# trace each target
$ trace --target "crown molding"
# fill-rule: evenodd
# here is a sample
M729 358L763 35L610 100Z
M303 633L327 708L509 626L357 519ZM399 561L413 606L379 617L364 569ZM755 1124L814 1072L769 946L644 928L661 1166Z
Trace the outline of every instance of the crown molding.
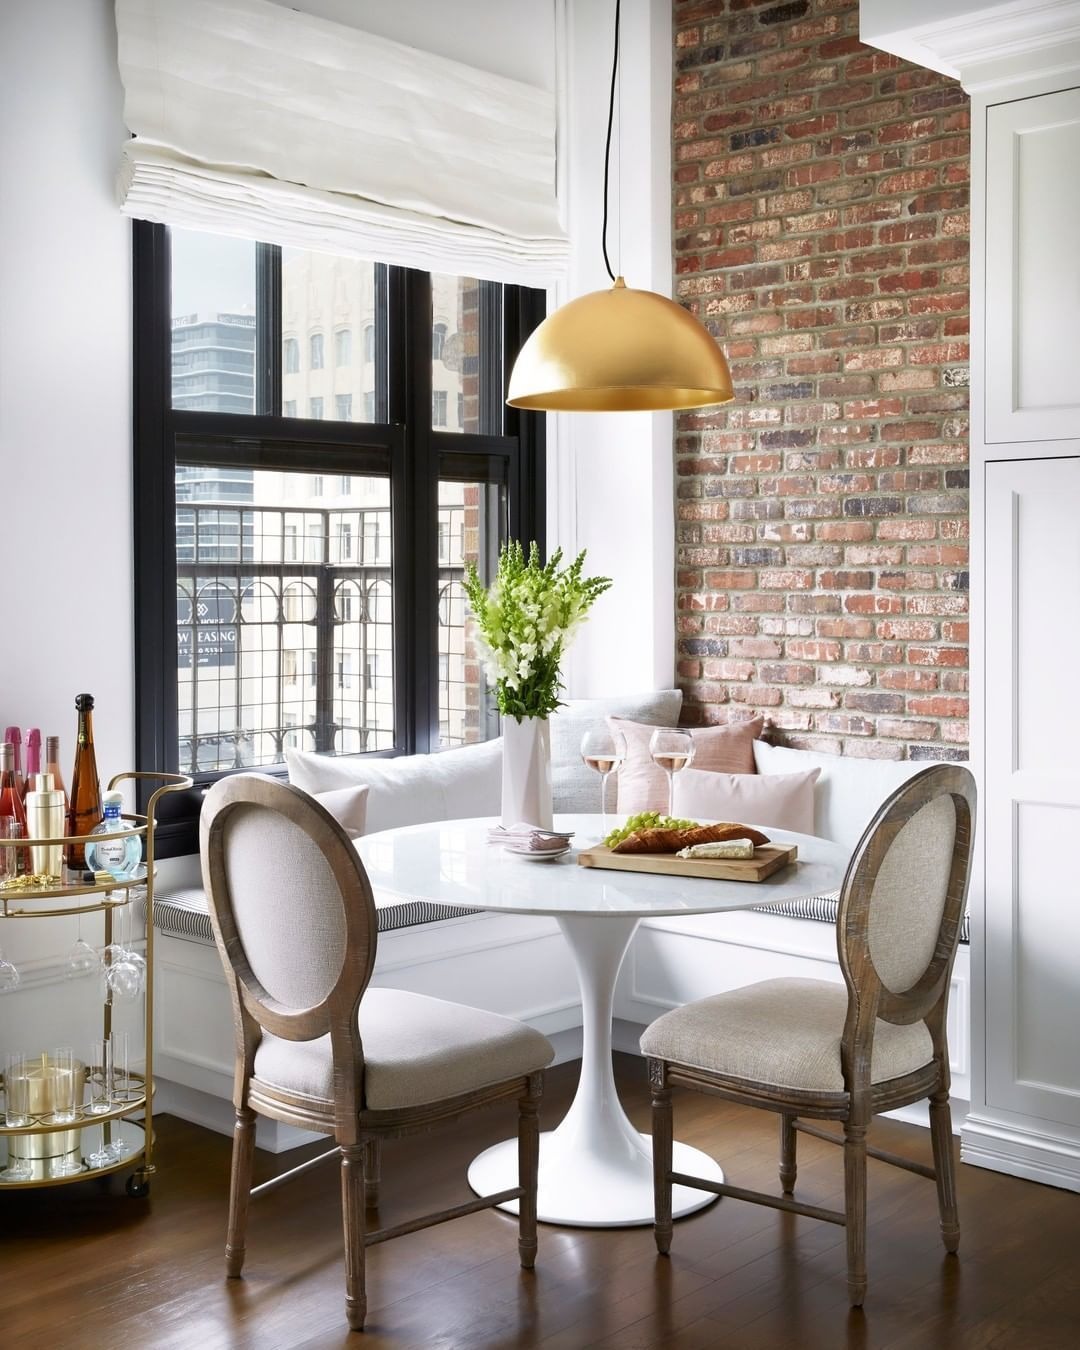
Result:
M860 0L860 35L862 42L958 80L970 94L1040 76L1080 73L1080 0L1010 0L1006 3L987 4L974 0Z

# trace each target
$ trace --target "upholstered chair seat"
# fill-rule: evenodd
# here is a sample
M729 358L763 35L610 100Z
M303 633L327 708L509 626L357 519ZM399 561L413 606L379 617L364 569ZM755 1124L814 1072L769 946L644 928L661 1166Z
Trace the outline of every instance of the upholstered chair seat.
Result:
M769 980L703 999L667 1013L650 1025L640 1041L644 1055L704 1070L726 1077L750 1080L777 1087L820 1093L845 1093L840 1049L849 1002L846 986L810 979L785 978ZM901 1026L877 1019L873 1042L870 1081L874 1083L904 1076L932 1063L933 1041L924 1021Z
M369 988L362 1001L359 1024L364 1054L364 1107L370 1111L391 1111L427 1104L543 1070L554 1055L548 1038L522 1023L490 1012L402 990ZM291 1094L334 1102L334 1060L329 1034L308 1042L284 1040L265 1032L254 1057L254 1076L258 1082Z

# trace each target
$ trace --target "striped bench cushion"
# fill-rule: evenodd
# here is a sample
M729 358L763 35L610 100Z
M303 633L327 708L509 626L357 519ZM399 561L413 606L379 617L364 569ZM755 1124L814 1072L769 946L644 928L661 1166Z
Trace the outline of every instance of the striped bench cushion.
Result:
M214 938L204 890L200 887L192 887L157 896L154 903L155 927L160 934L213 945ZM424 901L381 900L376 896L378 931L382 933L481 912L479 910Z
M808 919L835 924L837 919L839 892L835 891L825 894L757 906L753 908L758 912L773 914L798 919ZM970 915L965 915L961 925L960 941L966 944L969 940L970 922Z

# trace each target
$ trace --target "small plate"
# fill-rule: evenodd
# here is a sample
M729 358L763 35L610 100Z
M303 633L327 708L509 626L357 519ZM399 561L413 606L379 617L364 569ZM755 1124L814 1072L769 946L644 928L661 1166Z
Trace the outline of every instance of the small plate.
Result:
M562 857L571 851L572 846L568 844L566 846L555 850L537 851L513 848L507 845L503 845L503 851L515 857L535 861L548 861Z

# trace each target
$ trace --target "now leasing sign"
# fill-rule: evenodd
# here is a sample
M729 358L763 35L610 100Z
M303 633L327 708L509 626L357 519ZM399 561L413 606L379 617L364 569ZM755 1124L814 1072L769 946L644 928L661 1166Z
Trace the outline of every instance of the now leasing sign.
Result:
M179 596L177 622L178 668L191 668L194 651L194 664L199 667L235 666L238 642L237 609L234 597L227 592L211 592L200 595L194 607L187 597Z

